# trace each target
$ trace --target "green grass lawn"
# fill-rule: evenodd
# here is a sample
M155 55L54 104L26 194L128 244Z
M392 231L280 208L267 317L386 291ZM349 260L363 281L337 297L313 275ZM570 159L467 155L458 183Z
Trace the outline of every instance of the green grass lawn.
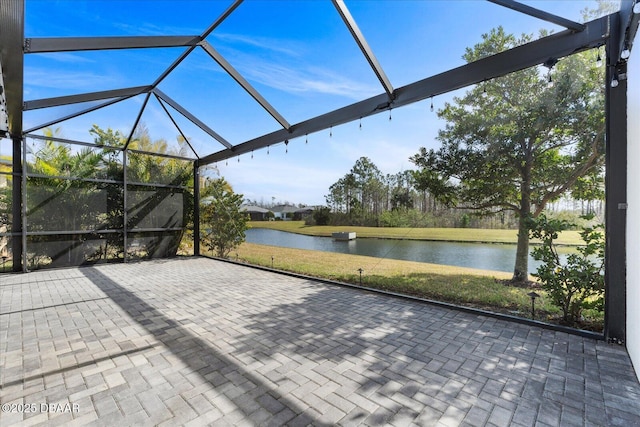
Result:
M503 284L512 276L508 273L434 264L325 252L285 248L274 246L244 243L230 257L253 264L265 266L306 275L356 284L360 284L360 275L358 270L362 269L362 285L369 287L446 302L468 306L530 318L531 300L526 294L532 290ZM537 302L537 320L547 320L549 316L557 314L558 310L547 302L545 297ZM537 289L538 294L545 293Z
M306 226L303 221L252 221L248 224L253 228L265 228L307 235L331 237L332 232L348 231L356 232L357 237L443 241L487 243L517 244L517 230L457 228L405 228L334 226ZM562 245L578 245L583 243L577 231L563 231L556 242Z
M326 252L286 248L274 246L243 243L238 249L230 254L232 258L244 262L315 277L339 281L444 302L527 318L531 317L531 299L527 294L533 289L541 296L536 302L536 320L551 322L557 322L561 311L550 303L545 292L537 287L531 288L514 287L506 284L511 277L509 273L435 264ZM586 323L585 328L601 332L603 323L603 314L593 311L585 311ZM358 269L363 269L361 281Z

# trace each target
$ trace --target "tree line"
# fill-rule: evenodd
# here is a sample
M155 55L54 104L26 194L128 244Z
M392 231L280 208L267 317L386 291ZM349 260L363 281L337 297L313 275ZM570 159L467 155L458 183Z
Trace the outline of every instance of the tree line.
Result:
M472 210L454 208L436 197L430 190L417 179L417 171L413 170L400 171L394 174L383 174L377 166L367 157L363 156L357 160L349 172L329 187L329 191L325 198L330 213L325 220L326 224L392 227L468 227L491 228L508 228L514 225L512 215L498 215L494 217L481 217L474 215Z

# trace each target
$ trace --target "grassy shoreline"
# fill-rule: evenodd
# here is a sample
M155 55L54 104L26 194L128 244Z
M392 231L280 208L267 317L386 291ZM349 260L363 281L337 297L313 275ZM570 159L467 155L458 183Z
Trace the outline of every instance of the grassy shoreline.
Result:
M356 284L360 284L360 269L363 269L361 285L436 300L530 317L530 298L526 295L529 289L506 286L502 283L512 277L509 273L460 267L363 256L287 248L249 243L243 243L231 257L237 256L238 260L310 276ZM539 315L558 312L554 307L541 302L536 310Z
M460 267L355 255L286 248L275 246L254 244L245 242L231 254L230 258L249 263L310 276L354 284L449 303L527 318L531 318L531 298L527 295L533 288L515 287L506 284L511 277L509 273ZM536 302L536 320L556 323L560 310L552 304L544 291L536 287L534 291L540 295ZM604 318L595 312L584 312L589 321L586 329L599 330ZM359 269L363 270L361 280Z
M306 226L303 221L249 221L250 228L264 228L306 235L324 237L330 237L333 232L356 232L358 238L368 238L439 241L492 244L517 244L517 230L458 228L402 228L380 227L338 226ZM563 231L556 242L560 245L573 246L583 244L578 231ZM537 240L532 240L531 244L538 244Z

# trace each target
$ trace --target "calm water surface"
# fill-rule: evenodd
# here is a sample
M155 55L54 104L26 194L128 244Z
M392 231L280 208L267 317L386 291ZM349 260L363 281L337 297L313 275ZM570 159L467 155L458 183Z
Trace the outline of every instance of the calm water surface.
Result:
M246 241L252 243L285 247L377 257L474 268L510 272L514 270L516 245L445 242L360 238L348 242L335 240L329 237L320 237L308 236L268 229L253 228L246 231ZM530 257L529 264L529 272L534 272L539 263Z

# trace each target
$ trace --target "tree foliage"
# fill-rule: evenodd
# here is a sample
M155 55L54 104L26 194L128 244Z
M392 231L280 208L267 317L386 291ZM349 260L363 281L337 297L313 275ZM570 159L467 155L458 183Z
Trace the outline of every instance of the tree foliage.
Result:
M519 219L519 236L513 280L524 281L528 276L528 258L529 236L526 219L539 216L548 204L574 188L579 179L589 174L599 175L604 159L604 112L603 73L589 56L578 54L563 59L546 73L536 67L523 70L477 85L438 112L438 116L448 122L437 138L441 145L438 150L421 148L410 160L420 169L414 174L418 188L427 189L443 203L474 209L479 215L511 210ZM525 35L519 38L508 34L500 27L483 36L483 40L472 48L467 48L464 59L471 62L528 42L533 37Z
M204 232L202 240L205 246L214 252L219 258L226 258L232 250L245 241L245 232L248 227L248 214L240 209L244 198L242 194L236 194L224 178L208 180L203 187L200 213L202 223L201 228Z

